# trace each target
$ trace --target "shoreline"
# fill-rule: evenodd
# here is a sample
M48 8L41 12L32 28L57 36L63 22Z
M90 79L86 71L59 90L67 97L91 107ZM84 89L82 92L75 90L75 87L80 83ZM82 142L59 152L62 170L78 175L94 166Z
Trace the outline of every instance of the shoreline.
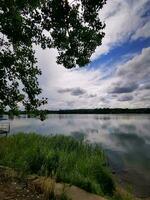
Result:
M0 150L0 165L8 166L18 171L23 175L34 174L40 175L53 178L59 183L60 182L68 183L76 186L91 193L94 193L103 197L108 198L114 200L127 200L123 195L127 195L129 200L133 199L131 194L122 194L118 191L118 187L116 182L107 163L107 160L102 149L97 146L93 147L93 146L66 136L42 136L34 134L25 134L21 133L7 137L1 137L0 140L1 149Z

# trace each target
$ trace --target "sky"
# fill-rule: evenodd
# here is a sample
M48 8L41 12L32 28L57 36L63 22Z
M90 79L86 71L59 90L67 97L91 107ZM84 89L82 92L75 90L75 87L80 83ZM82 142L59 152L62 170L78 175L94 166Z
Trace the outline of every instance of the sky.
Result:
M43 91L41 95L48 98L48 104L44 106L44 108L53 110L64 109L95 108L133 108L150 107L150 0L107 0L107 4L102 9L99 14L100 19L106 23L105 36L102 42L102 45L98 47L91 57L91 62L86 66L82 68L67 69L60 65L56 64L57 50L53 49L42 50L39 48L35 49L39 67L42 69L42 75L38 78Z

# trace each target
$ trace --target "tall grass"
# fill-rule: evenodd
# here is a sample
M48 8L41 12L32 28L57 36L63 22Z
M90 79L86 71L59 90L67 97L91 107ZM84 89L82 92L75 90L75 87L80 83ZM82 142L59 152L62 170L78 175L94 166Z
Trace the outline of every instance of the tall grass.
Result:
M77 141L71 137L61 136L42 136L35 134L25 134L21 133L19 134L7 137L0 137L0 165L8 166L21 171L28 174L35 174L55 177L57 182L64 182L72 184L80 187L90 192L102 195L112 195L115 187L110 173L106 164L106 160L103 151L98 147L94 147L90 145Z

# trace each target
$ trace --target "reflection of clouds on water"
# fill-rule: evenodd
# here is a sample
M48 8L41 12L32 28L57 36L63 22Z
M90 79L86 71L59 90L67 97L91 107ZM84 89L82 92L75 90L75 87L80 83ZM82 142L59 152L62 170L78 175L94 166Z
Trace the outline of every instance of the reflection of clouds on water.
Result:
M40 134L59 134L74 135L80 133L84 134L85 139L93 143L95 142L100 143L106 148L112 149L116 151L120 151L124 152L128 150L127 146L123 147L125 146L121 143L125 140L127 134L134 135L143 139L147 145L150 143L150 125L149 121L150 117L149 115L126 115L128 114L120 115L77 115L79 114L73 115L60 115L55 114L51 115L48 115L47 119L43 123L39 119L31 118L16 118L11 121L11 132L14 133L22 131L27 132L36 132ZM119 134L120 132L122 137L119 141ZM131 138L128 140L131 141Z
M73 132L72 131L71 136L80 141L83 141L85 138L85 133L79 132Z
M47 119L43 122L42 123L39 119L31 118L18 118L20 119L15 118L15 119L11 121L11 128L12 132L16 132L20 131L31 132L35 131L41 134L44 133L46 134L57 133L71 134L73 132L80 132L85 133L87 137L89 140L95 138L99 141L101 142L102 136L102 134L104 138L107 134L118 133L118 132L125 133L130 133L135 134L140 136L142 133L142 137L145 137L147 141L148 140L150 135L149 130L150 130L149 115L59 115L53 114L55 115L49 115Z
M54 114L52 115L48 115L46 120L42 122L38 119L32 118L16 118L10 121L11 125L11 133L22 132L36 132L40 134L44 134L48 135L55 134L61 134L70 135L79 140L83 139L91 143L97 143L103 147L107 154L112 165L115 169L120 171L128 169L128 174L134 173L133 176L129 175L127 176L127 180L132 183L136 186L137 178L142 176L141 181L145 184L145 188L150 185L150 120L150 115L136 115L132 114L108 115L91 115L77 115L79 114L73 115L60 115ZM142 193L141 189L137 189Z
M134 134L128 134L118 133L116 134L110 135L111 139L114 141L125 150L125 152L113 151L109 148L109 154L107 154L109 157L111 164L111 165L116 171L121 170L119 173L121 179L132 185L135 193L140 196L149 196L150 194L149 187L150 189L150 153L149 155L150 149L150 142L148 145L145 139L138 135ZM122 171L125 170L125 172Z
M132 151L132 149L136 150L137 147L143 148L143 142L147 147L150 142L150 125L149 121L150 117L149 115L77 115L79 114L73 115L59 115L55 114L53 115L48 115L47 119L43 123L39 119L31 118L15 118L14 120L10 121L11 125L11 132L14 133L21 131L28 132L36 132L42 134L61 134L72 135L75 137L79 138L84 136L85 140L87 140L93 143L100 143L104 148L114 150L112 151L125 152Z

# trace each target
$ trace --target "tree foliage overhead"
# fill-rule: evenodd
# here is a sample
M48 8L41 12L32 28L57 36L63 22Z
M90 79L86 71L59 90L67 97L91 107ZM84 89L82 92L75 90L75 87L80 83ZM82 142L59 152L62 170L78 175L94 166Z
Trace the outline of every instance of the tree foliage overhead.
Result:
M105 36L103 31L105 24L100 21L98 14L100 10L106 2L106 0L0 0L0 110L4 110L7 106L12 110L14 110L19 102L23 103L23 104L27 110L34 109L47 102L47 99L39 99L38 96L41 92L38 82L38 77L41 73L41 71L37 66L37 61L35 57L35 52L33 48L34 45L40 45L42 49L49 48L56 48L59 54L57 58L57 63L62 65L67 68L72 68L76 66L82 67L83 66L90 62L90 58L97 46L101 45L102 39Z

